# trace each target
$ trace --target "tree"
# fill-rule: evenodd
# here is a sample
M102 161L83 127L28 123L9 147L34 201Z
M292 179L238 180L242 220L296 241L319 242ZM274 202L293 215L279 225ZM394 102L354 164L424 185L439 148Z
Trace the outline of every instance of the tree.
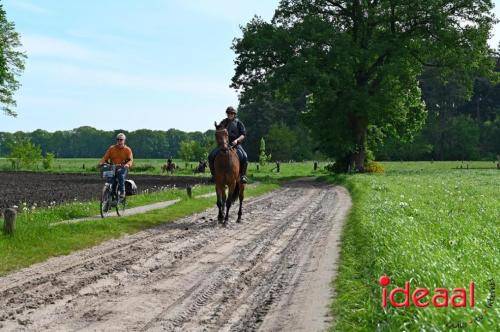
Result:
M28 139L22 139L12 144L9 159L15 169L26 168L33 168L42 158L41 148L39 146L35 145Z
M293 159L294 155L295 148L297 145L297 137L293 131L284 124L280 123L281 124L273 124L269 130L267 137L267 146L272 156L274 161L285 161Z
M1 4L0 5L0 109L7 115L12 116L16 116L16 112L11 109L16 106L13 94L18 89L20 85L16 78L17 78L24 69L24 62L26 55L18 49L21 45L19 35L14 29L15 28L14 23L8 21L6 17L6 13Z
M267 155L266 152L266 144L264 138L262 137L260 141L259 158L259 163L262 167L263 166L271 159L271 155Z
M323 152L343 164L348 169L363 171L369 135L376 135L380 141L388 136L410 139L422 128L426 115L425 105L422 101L418 78L426 67L439 68L441 77L445 78L451 74L459 74L471 89L471 73L481 72L487 74L491 69L492 63L487 41L494 20L491 13L492 3L486 0L427 0L423 1L405 0L355 1L329 0L282 0L270 24L256 17L243 28L243 36L234 42L233 48L237 55L235 73L231 86L240 90L242 98L256 99L262 93L272 93L274 99L295 100L305 95L306 103L300 114Z
M187 141L182 141L180 144L180 150L179 152L182 159L183 160L187 162L190 161L194 161L205 160L207 157L207 153L199 143L193 140L189 140Z

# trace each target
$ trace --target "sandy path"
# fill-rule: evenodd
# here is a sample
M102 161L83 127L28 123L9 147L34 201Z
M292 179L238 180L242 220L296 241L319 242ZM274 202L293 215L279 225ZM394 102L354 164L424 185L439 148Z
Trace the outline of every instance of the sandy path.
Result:
M330 283L335 273L340 237L340 231L351 204L350 198L346 189L301 180L271 193L248 201L244 206L243 223L234 223L236 216L234 209L228 227L215 226L211 218L217 214L214 208L165 225L116 240L68 256L54 258L0 279L0 329L9 331L40 330L63 331L87 330L96 331L245 331L250 330L273 331L317 331L327 328L331 320L328 309L332 294Z

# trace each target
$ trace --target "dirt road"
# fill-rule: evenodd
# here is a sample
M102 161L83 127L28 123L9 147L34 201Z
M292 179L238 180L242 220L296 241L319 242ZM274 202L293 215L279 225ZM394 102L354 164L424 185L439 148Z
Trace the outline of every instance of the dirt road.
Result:
M214 330L229 331L318 331L326 328L331 322L327 307L331 299L330 282L334 275L339 246L341 228L351 204L350 198L346 189L307 181L297 181L269 194L248 201L244 207L243 223L235 224L236 214L234 209L227 229L214 224L215 208L192 216L63 257L54 258L0 279L0 329L17 331L32 330L71 331L80 330L103 331L210 331Z

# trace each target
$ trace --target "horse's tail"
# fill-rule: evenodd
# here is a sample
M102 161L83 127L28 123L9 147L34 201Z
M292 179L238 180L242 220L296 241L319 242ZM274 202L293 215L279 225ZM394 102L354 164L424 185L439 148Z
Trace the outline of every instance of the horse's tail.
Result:
M239 196L240 187L240 183L238 182L237 182L234 190L232 194L231 199L232 203L234 203L237 199Z

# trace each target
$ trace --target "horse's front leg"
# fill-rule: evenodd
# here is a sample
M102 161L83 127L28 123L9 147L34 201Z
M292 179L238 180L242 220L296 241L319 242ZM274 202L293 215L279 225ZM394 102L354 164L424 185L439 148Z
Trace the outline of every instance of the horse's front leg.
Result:
M223 220L224 216L224 205L223 201L222 194L219 189L218 191L217 189L217 198L218 216L218 222L220 222Z

